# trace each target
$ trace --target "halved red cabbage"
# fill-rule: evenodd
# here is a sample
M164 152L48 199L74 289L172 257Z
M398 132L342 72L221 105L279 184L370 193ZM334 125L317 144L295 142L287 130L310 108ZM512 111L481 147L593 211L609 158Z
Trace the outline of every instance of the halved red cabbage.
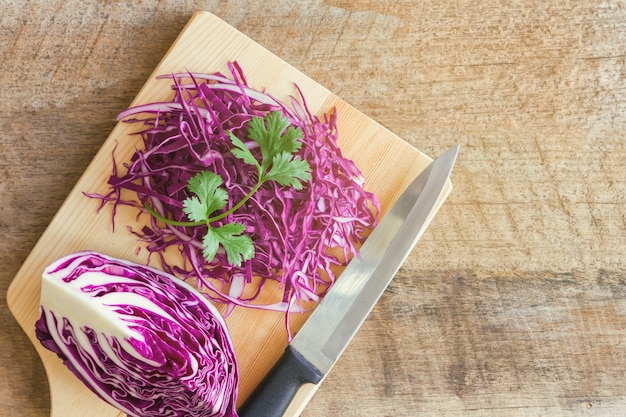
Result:
M214 416L235 417L239 372L232 343L223 318L201 293L179 279L152 268L86 250L63 257L46 268L43 276L40 319L36 322L36 335L44 347L56 353L79 379L102 399L131 416L142 417L205 417Z
M333 266L342 265L358 253L358 248L377 221L380 206L376 196L364 190L364 178L354 162L344 157L337 142L337 114L335 110L320 117L311 114L301 93L300 100L292 97L288 106L264 92L250 88L238 63L229 63L232 79L222 74L186 73L170 75L174 95L171 101L144 104L125 110L117 119L142 124L143 149L138 149L125 165L125 172L114 171L109 180L111 192L106 196L86 194L114 204L113 217L119 204L135 206L144 211L143 205L148 204L164 217L180 221L188 220L182 209L182 201L189 196L186 186L189 178L204 170L210 170L223 177L231 205L241 200L256 183L256 169L237 158L231 152L232 144L226 132L231 131L247 144L253 152L258 152L257 144L247 138L247 122L254 116L262 116L271 111L279 111L305 133L298 156L310 163L312 179L299 191L267 182L243 207L224 220L244 223L255 245L255 257L238 267L229 264L222 250L213 261L207 262L202 255L201 242L207 226L187 227L165 225L151 217L149 226L134 231L147 245L147 249L160 257L162 269L184 279L191 278L203 289L208 289L212 300L226 303L287 312L305 302L319 300L335 281ZM282 300L266 304L254 303L266 280L277 280L283 292ZM171 266L162 254L174 247L182 254L182 262ZM260 278L248 292L254 277Z

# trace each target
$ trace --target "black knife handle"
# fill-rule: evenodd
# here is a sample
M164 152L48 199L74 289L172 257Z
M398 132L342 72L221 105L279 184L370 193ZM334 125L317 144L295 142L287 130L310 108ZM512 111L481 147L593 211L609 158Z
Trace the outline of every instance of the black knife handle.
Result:
M289 345L278 361L253 392L238 410L239 417L281 417L287 409L300 387L306 383L318 384L324 375L312 365L301 355Z

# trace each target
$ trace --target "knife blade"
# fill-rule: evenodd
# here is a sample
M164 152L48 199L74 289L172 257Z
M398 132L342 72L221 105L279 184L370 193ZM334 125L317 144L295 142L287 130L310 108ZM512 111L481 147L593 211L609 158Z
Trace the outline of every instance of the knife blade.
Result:
M300 388L305 383L317 384L328 374L364 321L425 230L449 179L460 147L456 145L431 162L403 192L362 245L359 256L352 259L328 293L319 304L288 346L278 361L237 412L240 417L281 417Z

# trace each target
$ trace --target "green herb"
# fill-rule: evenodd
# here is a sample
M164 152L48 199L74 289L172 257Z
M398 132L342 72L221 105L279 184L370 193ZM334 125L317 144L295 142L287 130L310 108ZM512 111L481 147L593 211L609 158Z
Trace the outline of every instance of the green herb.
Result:
M223 179L218 175L210 171L204 171L197 174L188 181L188 190L195 195L183 200L183 211L191 221L176 221L164 218L150 207L145 206L151 214L166 224L191 227L205 225L209 228L203 239L203 256L209 261L213 260L221 244L226 252L228 262L239 267L243 261L254 258L254 246L250 237L244 234L246 225L238 222L227 223L215 228L210 224L222 219L238 210L265 182L274 181L283 186L289 186L297 190L302 189L302 182L310 179L310 167L308 162L294 155L301 148L302 130L292 127L288 118L282 116L279 111L269 112L265 117L253 117L248 123L248 138L258 143L261 153L261 162L254 156L243 141L230 132L227 133L234 146L231 151L236 157L257 168L258 180L247 195L228 210L222 211L228 202L228 191L222 187Z

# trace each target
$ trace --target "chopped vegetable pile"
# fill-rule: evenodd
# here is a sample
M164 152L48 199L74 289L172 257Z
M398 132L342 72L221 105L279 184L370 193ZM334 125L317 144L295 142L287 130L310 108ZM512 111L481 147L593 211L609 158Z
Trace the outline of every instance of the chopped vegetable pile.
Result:
M40 318L36 324L36 335L44 347L56 353L70 370L90 389L102 399L133 417L237 417L235 409L238 391L239 372L233 346L223 318L209 300L191 286L177 278L152 268L89 251L66 255L47 267L43 275Z
M302 138L302 131L289 126L289 120L276 111L267 114L265 118L253 117L248 123L248 135L260 149L262 159L260 163L247 146L238 138L228 131L229 137L235 147L231 151L236 157L257 168L257 182L245 196L225 211L222 211L228 203L228 192L222 187L223 179L212 171L203 171L188 180L188 190L195 195L183 200L183 211L191 221L185 221L166 219L146 205L151 214L167 225L193 227L205 225L208 230L202 241L204 257L209 263L215 258L220 244L225 251L228 263L240 267L242 260L250 260L254 255L254 244L248 235L242 235L246 228L244 224L239 222L227 222L216 228L212 223L226 218L240 208L266 181L274 181L283 186L291 186L297 190L303 189L300 181L310 179L310 167L308 162L292 155L302 145L297 139Z
M288 312L310 301L317 301L334 283L333 266L343 264L358 253L358 248L377 221L379 204L375 196L363 188L364 178L354 163L343 157L337 142L337 114L334 110L320 118L309 111L303 96L290 98L290 107L264 92L251 88L237 63L229 63L231 77L222 74L185 73L158 77L172 79L173 100L139 105L121 113L118 119L139 124L143 145L119 171L116 167L109 180L111 191L107 196L88 194L114 206L113 217L119 204L138 207L141 212L150 213L149 223L140 230L133 230L147 245L149 252L159 256L164 270L185 279L192 279L213 300L227 303L231 307L238 305ZM282 292L282 299L264 303L257 299L268 279L278 281ZM169 263L164 253L172 248L181 252L183 262ZM283 178L279 175L284 167L287 171ZM249 237L253 249L245 242ZM225 232L216 236L215 229Z

